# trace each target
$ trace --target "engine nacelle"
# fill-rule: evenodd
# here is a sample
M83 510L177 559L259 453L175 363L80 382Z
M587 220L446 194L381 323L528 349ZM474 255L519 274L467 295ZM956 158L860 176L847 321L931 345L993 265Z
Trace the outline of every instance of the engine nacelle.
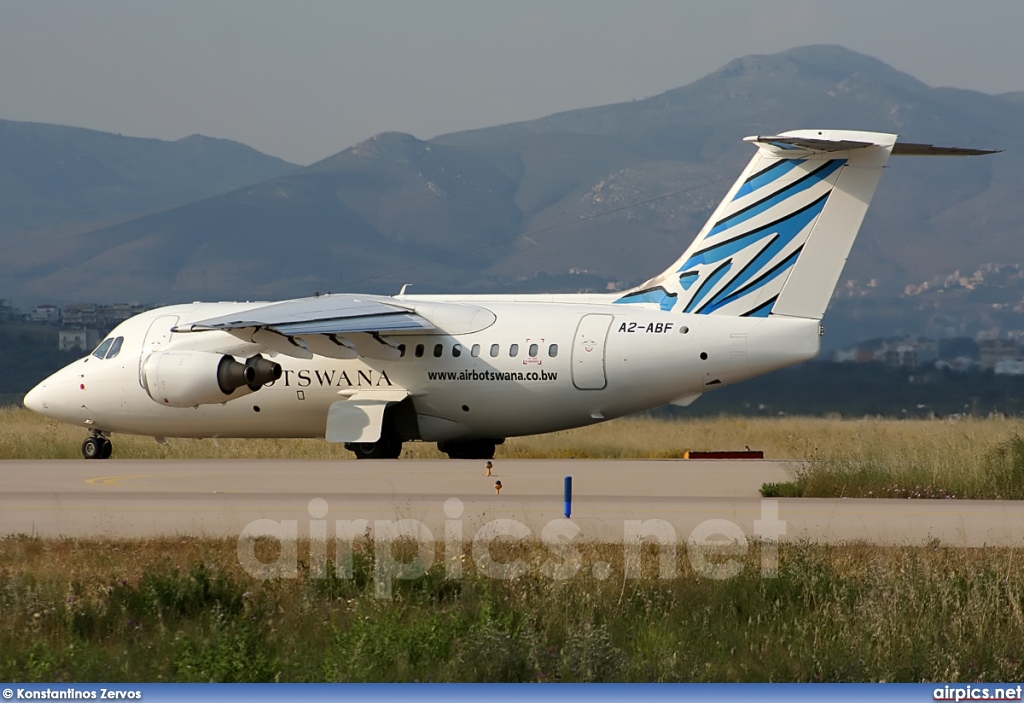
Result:
M163 405L182 408L221 403L250 394L268 383L281 378L281 366L258 355L242 363L227 355L198 351L167 351L153 353L144 361L142 377L146 391L153 400Z

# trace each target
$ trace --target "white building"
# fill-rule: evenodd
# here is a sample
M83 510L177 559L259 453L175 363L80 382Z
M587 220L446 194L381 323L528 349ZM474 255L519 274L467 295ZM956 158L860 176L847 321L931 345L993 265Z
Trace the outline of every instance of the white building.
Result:
M30 316L31 321L36 322L50 323L55 324L59 322L61 318L61 310L57 306L49 304L36 305Z

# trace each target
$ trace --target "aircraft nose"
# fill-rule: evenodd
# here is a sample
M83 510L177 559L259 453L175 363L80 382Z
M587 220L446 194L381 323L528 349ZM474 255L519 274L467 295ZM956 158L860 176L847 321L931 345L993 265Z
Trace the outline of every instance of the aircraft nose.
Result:
M43 400L43 391L45 386L45 382L39 384L30 390L26 395L23 402L26 408L41 414L44 414L46 407Z

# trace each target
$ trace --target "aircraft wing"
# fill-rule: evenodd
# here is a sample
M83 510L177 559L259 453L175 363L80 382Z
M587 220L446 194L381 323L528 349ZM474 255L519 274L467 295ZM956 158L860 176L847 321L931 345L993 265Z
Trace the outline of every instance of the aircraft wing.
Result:
M432 323L414 312L412 308L392 299L379 296L327 295L318 297L292 300L256 307L229 315L202 320L175 328L174 332L194 332L212 330L228 331L249 328L266 328L287 336L310 334L327 334L408 330L436 330Z
M404 301L385 296L337 294L259 305L230 314L183 324L172 329L177 333L192 333L217 330L227 332L243 341L260 345L272 351L298 358L311 358L313 354L342 359L361 356L385 359L399 357L400 351L397 342L382 335L399 332L465 332L469 328L482 329L495 321L493 313L478 306L466 304Z

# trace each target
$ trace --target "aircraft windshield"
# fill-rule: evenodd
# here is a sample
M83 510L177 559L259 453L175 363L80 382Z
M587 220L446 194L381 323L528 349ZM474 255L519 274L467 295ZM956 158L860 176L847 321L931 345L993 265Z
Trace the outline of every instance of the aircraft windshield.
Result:
M107 359L111 359L117 356L121 349L124 339L122 336L119 336L114 339L112 344L108 352L105 357Z
M105 358L107 352L111 346L113 342L113 338L108 338L101 343L96 349L92 355L100 359Z

